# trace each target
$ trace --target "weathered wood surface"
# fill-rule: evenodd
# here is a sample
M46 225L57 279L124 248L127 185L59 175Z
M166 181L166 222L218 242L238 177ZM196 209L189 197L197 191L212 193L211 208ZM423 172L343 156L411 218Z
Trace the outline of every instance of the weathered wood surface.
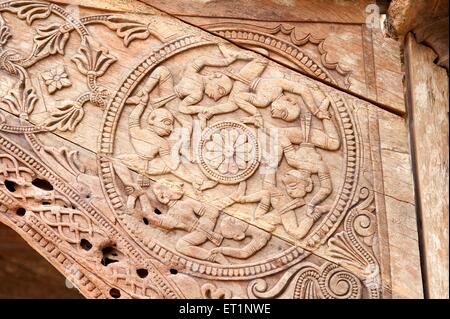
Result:
M433 63L437 55L431 49L417 43L413 35L409 33L405 49L410 100L409 111L413 148L415 158L417 179L416 183L423 244L425 287L427 295L431 298L449 298L448 278L449 274L449 245L449 201L448 197L449 189L449 155L448 134L449 130L448 115L449 108L448 99L448 77L446 71Z
M404 38L410 31L414 34L417 42L425 45L431 48L437 53L436 62L439 65L449 70L449 13L448 0L393 0L390 5L387 14L386 25L390 36Z
M400 43L384 37L381 27L380 7L373 1L287 1L267 0L254 2L230 1L207 1L189 0L177 1L143 0L148 4L176 16L182 20L216 34L250 50L260 47L268 49L271 58L310 76L336 85L341 88L363 96L384 106L398 113L405 113L405 108L403 91Z
M381 27L380 7L372 1L320 1L316 2L296 0L289 1L266 0L262 1L202 1L194 0L172 1L160 1L148 0L143 2L177 17L182 20L228 40L242 47L268 55L272 59L307 75L369 99L398 114L405 114L405 107L403 90L400 42L384 37ZM115 11L138 12L124 2L119 4L110 1L100 4L91 3L94 7L111 9ZM76 0L60 0L61 3L77 4ZM261 47L269 51L260 51ZM140 8L141 12L147 9Z
M129 14L143 3L123 0L112 13L114 2L95 1L97 8L51 5L45 2L2 1L0 5L2 41L0 140L0 220L10 226L81 290L82 295L92 298L211 298L220 297L267 298L414 298L422 296L410 161L405 119L278 63L264 46L247 50L145 5L140 14ZM374 71L377 58L391 53L375 50L371 39L366 52ZM337 54L351 62L359 58L344 50ZM349 26L336 27L336 35Z

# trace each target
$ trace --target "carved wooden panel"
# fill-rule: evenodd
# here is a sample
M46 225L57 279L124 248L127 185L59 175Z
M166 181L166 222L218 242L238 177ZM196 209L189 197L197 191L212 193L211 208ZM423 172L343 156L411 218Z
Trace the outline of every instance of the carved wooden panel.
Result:
M173 1L150 0L144 1L183 20L207 30L240 46L266 54L272 59L307 75L370 99L397 113L405 113L403 89L403 75L401 61L400 43L384 37L381 28L380 7L373 1L298 1L265 0L254 2L243 2L239 0L223 1L205 1L189 0ZM263 47L267 52L257 50Z
M0 108L0 220L18 232L26 241L78 287L82 294L91 298L379 298L420 296L421 292L410 161L404 120L371 104L297 72L270 59L273 46L258 45L252 52L133 0L116 4L95 2L105 10L37 1L0 1ZM309 42L323 59L303 61L299 59L288 62L313 72L323 71L319 77L344 87L349 74L337 64L329 64L320 41L310 37L300 41L289 29L268 27L264 33L288 36L292 41ZM141 14L125 13L142 6ZM218 24L209 31L222 32Z

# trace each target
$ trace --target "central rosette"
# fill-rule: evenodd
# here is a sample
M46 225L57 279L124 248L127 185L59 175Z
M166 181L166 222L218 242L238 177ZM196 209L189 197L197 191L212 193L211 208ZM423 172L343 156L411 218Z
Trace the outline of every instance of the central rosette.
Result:
M256 136L247 126L241 123L232 121L220 121L207 128L203 134L199 144L199 152L200 166L205 175L214 180L222 183L229 184L238 183L250 177L258 167L259 163L260 150Z

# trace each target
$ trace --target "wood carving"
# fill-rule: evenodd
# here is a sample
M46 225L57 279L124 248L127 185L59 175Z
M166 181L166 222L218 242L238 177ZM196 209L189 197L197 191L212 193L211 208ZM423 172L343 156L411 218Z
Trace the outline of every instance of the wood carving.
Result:
M236 23L225 23L221 23L204 25L204 28L213 32L218 35L249 48L262 48L269 51L262 53L278 56L279 61L288 61L294 64L298 68L308 74L331 83L339 85L345 88L350 88L350 81L351 71L344 68L337 62L331 62L328 57L328 53L324 46L325 39L319 39L310 34L303 37L297 36L295 27L281 24L273 28L267 28L255 26L250 24ZM308 53L303 50L302 46L309 44L315 45L317 51L318 59L311 58ZM288 36L286 40L281 36Z
M391 296L389 245L386 233L384 199L377 188L384 183L380 171L379 111L373 106L276 64L265 57L277 48L307 70L332 83L347 81L350 73L328 59L322 41L310 37L298 39L293 30L282 27L258 33L216 25L210 29L241 39L245 44L266 43L258 53L247 51L157 12L151 19L124 14L100 14L94 12L76 17L58 5L41 1L0 1L0 74L15 80L2 100L0 131L0 220L10 226L66 276L88 298L387 298ZM15 19L23 20L36 31L29 54L9 46ZM321 65L315 64L297 48L307 42L317 45L322 56ZM279 32L289 34L295 47L266 40ZM39 75L40 62L52 66ZM53 106L40 113L45 100ZM75 136L81 137L82 143L69 143ZM44 90L36 88L37 80L44 84ZM100 27L106 40L96 36ZM42 21L43 25L35 26L34 20ZM56 98L63 93L67 101ZM152 49L137 54L144 47Z

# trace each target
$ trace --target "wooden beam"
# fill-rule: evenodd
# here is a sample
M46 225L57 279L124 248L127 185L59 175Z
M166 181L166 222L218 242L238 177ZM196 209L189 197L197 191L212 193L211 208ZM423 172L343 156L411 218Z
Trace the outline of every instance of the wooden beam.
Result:
M416 196L421 232L422 243L421 248L425 296L431 298L449 298L449 245L449 196L449 146L448 142L449 134L448 111L448 78L445 70L436 66L433 62L437 55L429 48L417 43L413 35L409 33L406 39L405 51L408 93L409 97L408 103L413 155L415 159Z

